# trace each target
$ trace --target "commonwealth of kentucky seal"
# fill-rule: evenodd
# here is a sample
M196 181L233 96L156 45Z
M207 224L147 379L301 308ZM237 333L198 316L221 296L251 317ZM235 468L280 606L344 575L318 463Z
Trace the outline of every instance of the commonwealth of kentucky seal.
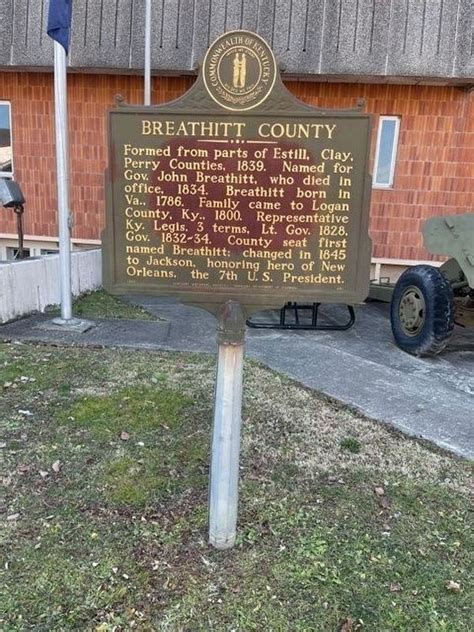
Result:
M265 40L253 33L245 31L233 31L225 34L220 37L211 45L206 54L203 65L203 75L205 86L212 99L224 108L234 111L242 111L249 110L259 105L266 99L273 87L276 77L276 63L272 52Z

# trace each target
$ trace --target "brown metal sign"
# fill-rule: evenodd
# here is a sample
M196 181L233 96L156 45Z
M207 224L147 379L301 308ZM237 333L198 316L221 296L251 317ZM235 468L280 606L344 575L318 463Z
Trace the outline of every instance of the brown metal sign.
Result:
M112 292L170 294L211 309L228 300L236 300L251 310L266 306L277 307L288 301L333 302L354 303L365 299L368 293L371 242L368 236L368 215L370 192L368 165L370 117L359 110L324 110L310 107L295 99L282 84L271 49L258 35L237 30L222 36L208 50L197 83L182 97L173 103L150 107L120 106L109 112L109 160L106 228L103 235L105 287Z

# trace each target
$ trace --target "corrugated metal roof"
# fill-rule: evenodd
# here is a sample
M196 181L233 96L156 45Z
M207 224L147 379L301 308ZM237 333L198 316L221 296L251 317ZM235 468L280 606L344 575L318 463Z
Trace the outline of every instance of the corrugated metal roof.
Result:
M152 0L152 67L156 72L189 73L194 71L210 42L225 31L239 29L257 31L271 44L286 73L305 77L314 75L400 78L398 77L439 78L470 81L474 78L473 0ZM74 0L72 33L69 63L72 68L123 72L138 71L143 67L145 0ZM52 66L52 44L45 31L49 0L0 0L0 67L44 68Z

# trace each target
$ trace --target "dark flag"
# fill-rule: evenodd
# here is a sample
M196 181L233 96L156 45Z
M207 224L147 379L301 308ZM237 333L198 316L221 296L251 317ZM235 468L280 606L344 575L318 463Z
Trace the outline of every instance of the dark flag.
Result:
M62 45L68 55L72 8L72 0L50 0L47 28L48 35Z

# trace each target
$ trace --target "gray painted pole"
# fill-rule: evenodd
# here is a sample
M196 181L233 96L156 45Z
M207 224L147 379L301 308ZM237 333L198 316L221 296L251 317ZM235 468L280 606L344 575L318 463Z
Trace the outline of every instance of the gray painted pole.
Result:
M235 546L238 498L240 439L242 392L242 383L245 325L245 317L241 305L233 301L229 301L222 306L219 316L218 331L218 341L219 345L212 443L209 502L209 543L217 549L227 549Z
M144 68L144 105L151 105L151 0L146 0L145 30L145 45Z
M54 40L54 71L55 105L56 160L58 207L59 249L60 282L61 294L61 317L63 321L69 321L72 317L71 277L70 213L69 208L69 173L68 140L67 97L67 80L66 53L62 45Z

